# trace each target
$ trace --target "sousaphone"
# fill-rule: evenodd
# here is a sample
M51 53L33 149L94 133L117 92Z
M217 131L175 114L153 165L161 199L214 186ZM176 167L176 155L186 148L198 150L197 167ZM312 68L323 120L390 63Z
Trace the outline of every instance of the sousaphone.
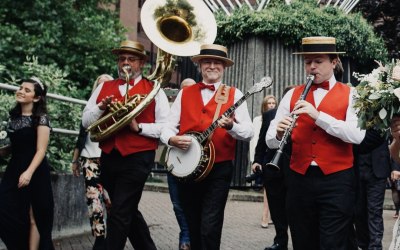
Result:
M213 14L203 2L198 0L187 1L185 0L146 0L143 5L141 11L141 24L147 36L158 48L156 66L152 74L146 77L154 82L152 91L147 96L134 96L125 98L125 103L117 103L110 109L108 114L89 126L88 130L93 141L102 141L129 124L137 116L152 102L162 85L169 82L176 62L176 56L190 56L199 54L201 45L214 43L217 32L217 25ZM126 81L130 81L127 77Z

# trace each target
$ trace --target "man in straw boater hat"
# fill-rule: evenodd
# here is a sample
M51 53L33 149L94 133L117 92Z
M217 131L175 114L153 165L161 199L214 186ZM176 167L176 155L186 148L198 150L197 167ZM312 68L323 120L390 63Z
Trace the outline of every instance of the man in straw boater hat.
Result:
M287 213L294 249L333 249L338 250L347 248L355 204L356 180L353 167L353 155L352 144L359 144L364 138L366 132L357 128L357 118L353 105L353 89L335 79L334 70L339 60L338 55L343 52L336 52L336 39L332 37L307 37L302 39L302 52L294 53L303 55L306 75L314 75L313 85L304 101L299 99L306 85L302 85L291 90L284 96L278 108L275 118L271 123L266 136L267 145L271 148L277 148L285 131L293 121L292 114L299 115L291 135L292 147L292 152L288 174Z
M100 159L101 180L105 189L109 192L112 205L107 222L107 235L106 239L107 249L121 249L125 247L127 236L135 249L156 249L147 225L138 207L145 182L154 163L155 151L158 146L158 139L161 133L161 129L167 121L169 110L168 100L164 92L160 90L152 101L129 125L99 143L102 152ZM118 79L107 81L99 85L90 98L83 112L82 124L85 128L109 112L106 106L115 101L124 102L127 86L129 84L128 90L129 96L136 94L149 94L153 88L153 83L142 76L142 71L146 58L144 47L140 42L128 41L122 41L120 47L111 51L117 56ZM130 80L126 84L126 76L122 68L127 66Z
M188 181L178 183L178 188L184 212L189 226L191 249L219 249L220 245L225 205L227 200L233 169L232 161L235 157L235 148L236 140L250 140L253 135L253 127L245 102L237 108L232 117L224 117L218 121L218 127L212 135L211 140L215 147L215 162L208 176L200 181ZM192 61L198 64L202 77L202 81L181 90L171 108L168 126L162 132L161 139L165 144L185 150L191 146L192 140L183 134L192 131L203 132L212 124L213 120L217 118L244 95L241 91L233 87L229 87L222 83L222 79L225 68L233 65L233 61L228 58L226 47L214 44L201 45L200 54L192 57ZM221 103L220 99L225 99Z

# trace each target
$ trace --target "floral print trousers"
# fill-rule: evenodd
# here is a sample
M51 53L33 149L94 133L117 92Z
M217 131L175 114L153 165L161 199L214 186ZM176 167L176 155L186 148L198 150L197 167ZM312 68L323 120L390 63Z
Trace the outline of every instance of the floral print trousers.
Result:
M85 178L86 196L92 234L97 237L98 236L105 236L106 232L106 223L105 225L107 211L111 205L110 199L107 192L103 187L100 182L100 171L99 167L100 159L98 158L89 158L81 157L81 164L84 177Z

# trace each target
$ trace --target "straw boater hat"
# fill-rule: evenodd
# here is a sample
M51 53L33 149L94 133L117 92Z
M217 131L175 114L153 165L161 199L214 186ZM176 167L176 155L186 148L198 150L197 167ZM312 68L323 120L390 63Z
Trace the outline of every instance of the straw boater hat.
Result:
M336 49L336 39L333 37L329 37L319 36L317 37L306 37L302 39L302 52L296 52L292 54L296 54L305 55L310 54L342 54L346 52L337 52Z
M119 48L116 48L112 50L112 53L117 55L123 53L130 53L134 54L138 56L142 59L146 59L147 56L146 56L145 52L144 47L141 43L128 40L124 41L122 41Z
M205 44L200 46L200 54L192 57L191 60L196 63L200 63L198 62L202 59L209 58L220 60L224 62L225 62L225 66L228 67L232 66L235 63L230 59L228 58L227 53L227 48L221 45L213 44Z

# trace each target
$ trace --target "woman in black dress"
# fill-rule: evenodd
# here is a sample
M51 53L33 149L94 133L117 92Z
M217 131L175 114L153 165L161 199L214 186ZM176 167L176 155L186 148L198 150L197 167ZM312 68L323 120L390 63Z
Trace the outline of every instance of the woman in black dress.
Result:
M16 92L16 106L9 112L10 116L7 128L11 143L9 150L12 155L1 182L0 187L0 237L6 245L9 250L39 249L43 250L54 249L51 237L53 218L53 198L50 180L50 170L45 156L49 140L50 128L46 106L46 86L35 77L23 81L20 87Z

